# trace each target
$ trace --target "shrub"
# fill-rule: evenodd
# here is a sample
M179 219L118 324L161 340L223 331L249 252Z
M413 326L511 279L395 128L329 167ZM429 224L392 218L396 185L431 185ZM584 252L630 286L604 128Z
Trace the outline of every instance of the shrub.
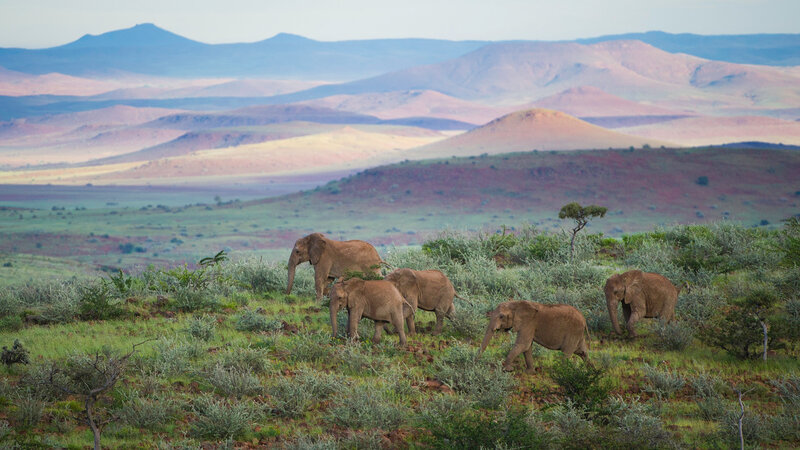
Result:
M297 334L292 336L284 342L288 355L289 359L295 362L306 362L317 363L331 360L333 356L333 349L330 344L329 334L321 332L313 332Z
M187 312L192 312L205 309L213 309L217 306L217 302L207 290L197 288L189 286L178 286L174 292L174 298L173 305L178 311Z
M732 299L728 305L719 309L701 330L701 334L709 345L722 348L740 359L755 358L761 355L763 351L764 332L762 326L762 322L769 324L773 319L771 311L777 299L776 293L771 287L763 285L757 285L743 296ZM767 335L768 347L773 348L779 347L776 343L785 336L787 330L776 327Z
M436 378L458 392L462 392L481 407L493 409L498 407L504 403L509 392L516 383L510 374L503 372L498 362L488 364L477 359L477 349L459 343L446 349L443 355L436 360L435 369Z
M36 425L41 421L44 411L45 404L38 395L36 395L29 390L26 390L19 393L14 402L16 407L13 416L18 426L24 429L30 428Z
M339 362L338 366L344 371L352 374L371 373L378 373L389 364L389 360L381 355L374 355L367 351L358 343L348 343L341 347L337 348L336 357Z
M393 247L388 250L385 261L393 267L400 268L409 268L415 270L425 270L438 269L439 265L437 259L428 252L418 249L411 248L399 249Z
M373 386L357 385L352 387L338 391L334 396L326 420L337 425L347 428L360 429L380 429L386 431L391 431L401 426L409 415L406 408L393 402L384 390L377 389Z
M204 341L210 341L214 336L216 328L216 318L209 315L205 315L201 316L196 316L190 319L186 330L188 334L194 338Z
M198 419L192 424L192 430L195 435L205 438L222 439L237 438L250 430L250 424L262 414L259 408L250 402L237 401L232 404L222 400L218 400L209 395L205 395L195 399L192 405L192 409Z
M265 316L256 311L248 309L246 309L233 317L234 324L234 328L240 331L261 332L265 332L274 331L280 329L282 325L281 321L276 319L270 320Z
M611 387L608 380L604 378L605 370L582 362L573 362L569 357L559 357L548 371L553 380L564 390L564 394L576 407L589 411L596 411L606 403Z
M430 435L425 437L425 443L434 448L541 448L545 443L543 432L535 421L531 420L527 411L518 407L502 412L486 412L473 409L468 401L458 397L439 395L426 402L420 410L416 420L419 426L429 431Z
M643 368L645 376L648 380L649 384L644 390L652 393L660 400L670 397L684 386L685 381L681 376L667 370L663 371L649 365L645 364Z
M132 390L121 394L121 406L115 411L115 415L118 416L123 423L140 428L153 429L162 426L171 420L177 413L179 408L175 401L163 395L148 396L144 396L138 391Z
M783 263L789 266L800 266L800 217L794 216L784 220L785 224L780 236L779 248L783 254Z
M186 341L167 337L163 337L155 342L154 347L155 353L148 361L155 372L166 376L178 374L186 371L189 367L192 359L196 358L202 352L197 341Z
M616 427L617 432L614 436L614 447L631 448L647 448L658 449L663 448L670 449L678 446L670 432L664 429L663 421L646 409L645 405L635 402L628 404L618 400L620 411L619 415L611 415L612 424Z
M558 448L594 448L598 443L598 429L588 417L590 413L577 407L571 400L567 400L566 402L548 411L548 418L553 424L551 430L555 439L558 443Z
M276 291L282 291L286 289L287 275L287 270L285 264L280 264L276 262L265 263L260 259L253 259L235 262L226 266L224 270L229 276L254 293L262 293ZM304 285L302 278L296 275L295 283L296 289Z
M214 387L218 391L228 396L234 396L238 398L251 395L256 395L262 391L262 387L259 378L247 369L227 368L221 364L217 364L211 370L207 372L207 379Z
M655 329L655 334L657 338L655 343L656 347L665 350L679 351L688 347L692 342L694 337L695 329L686 322L680 321L673 321L669 323L665 323L660 320Z
M262 373L266 371L271 365L266 351L260 348L244 347L232 347L221 353L219 363L224 369L235 369L248 372Z
M305 384L294 379L285 377L278 377L270 387L266 388L271 400L270 403L273 413L281 416L293 418L302 416L311 404L315 397L311 391L307 389Z

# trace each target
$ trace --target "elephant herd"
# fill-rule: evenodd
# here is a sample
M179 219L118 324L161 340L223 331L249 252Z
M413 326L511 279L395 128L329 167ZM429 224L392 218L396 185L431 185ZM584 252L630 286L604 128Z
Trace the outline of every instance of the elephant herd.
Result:
M354 273L380 275L382 267L386 266L373 246L361 240L339 241L330 239L319 233L313 233L295 241L288 263L287 295L291 293L297 265L307 261L314 267L316 300L320 302L330 283L334 282L330 292L330 317L333 335L337 335L337 313L344 308L348 310L347 334L350 339L358 338L357 325L363 316L375 321L374 341L378 342L386 324L392 324L397 333L401 347L406 345L405 323L411 336L415 333L415 314L417 309L435 312L436 324L432 334L441 334L444 317L452 318L455 311L454 298L459 298L450 280L439 270L418 271L406 268L395 269L382 280L366 280L355 277L344 279ZM533 370L531 346L535 342L549 349L560 350L567 356L575 354L586 360L588 349L588 330L584 316L574 307L562 304L550 305L527 301L506 301L487 313L489 321L479 352L484 352L496 330L514 330L518 335L503 365L505 370L510 370L514 361L520 354L524 355L527 371ZM622 303L623 314L629 335L635 337L635 324L642 318L659 318L667 322L673 319L679 291L668 279L658 274L632 270L609 278L603 288L611 321L616 334L622 334L617 317L618 304Z

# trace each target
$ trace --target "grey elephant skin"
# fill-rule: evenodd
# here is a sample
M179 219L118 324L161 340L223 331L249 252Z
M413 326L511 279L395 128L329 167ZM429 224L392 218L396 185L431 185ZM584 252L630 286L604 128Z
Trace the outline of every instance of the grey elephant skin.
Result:
M358 324L362 317L366 317L375 321L375 333L373 339L375 343L380 342L381 334L385 325L390 322L398 332L400 346L406 346L406 337L403 326L404 312L408 313L410 309L404 309L406 302L393 283L382 280L364 280L355 278L335 283L331 290L330 317L333 336L337 337L338 329L336 315L342 309L346 308L348 312L347 332L349 339L356 339L358 335Z
M680 290L664 276L656 273L643 272L639 270L633 270L620 274L615 274L608 278L604 288L610 319L616 334L622 334L617 317L618 303L622 303L623 314L630 337L636 337L635 326L638 321L643 318L659 318L667 323L673 320L675 308Z
M584 316L574 307L562 304L549 305L528 301L509 301L500 304L487 314L490 320L478 356L482 353L488 345L496 330L512 330L517 332L517 338L503 365L504 370L511 372L513 361L523 352L526 365L526 372L531 373L533 369L533 361L531 351L532 343L535 342L549 349L560 350L567 356L576 354L585 360L588 354L588 330Z
M413 308L434 312L436 316L436 324L432 334L437 336L442 330L444 317L451 318L455 311L454 299L457 295L451 282L441 271L435 270L418 271L405 268L395 270L387 275L385 280L392 282ZM406 319L410 334L415 334L414 314Z
M320 303L326 287L329 282L345 275L347 271L380 274L380 268L382 261L376 249L370 244L360 240L338 241L327 238L320 233L312 233L296 241L291 253L288 263L287 295L291 293L297 265L307 261L314 267L316 299Z

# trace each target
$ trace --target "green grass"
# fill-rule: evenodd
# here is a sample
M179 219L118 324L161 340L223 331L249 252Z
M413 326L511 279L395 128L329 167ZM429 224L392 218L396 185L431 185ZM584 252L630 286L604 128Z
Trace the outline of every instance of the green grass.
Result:
M317 304L313 298L310 269L305 265L297 272L297 290L289 297L279 291L251 292L234 281L250 267L282 280L286 268L256 259L224 262L219 273L200 294L219 300L196 312L175 311L170 284L147 284L145 278L158 275L162 281L177 273L157 268L132 273L134 290L123 295L124 319L85 321L65 315L66 323L0 329L0 345L9 346L18 338L31 353L31 367L0 367L0 422L9 421L10 433L0 444L57 447L83 447L92 442L82 420L82 400L74 395L45 400L43 420L24 431L18 419L25 404L20 399L43 368L79 353L93 354L106 348L119 354L142 342L117 387L97 405L102 418L123 406L124 393L136 390L144 397L175 405L175 417L156 429L138 429L119 420L104 429L103 445L113 447L154 447L166 441L194 446L222 443L228 426L237 444L276 447L328 439L346 447L348 441L375 433L382 443L399 448L444 447L495 423L498 442L512 443L531 432L549 449L566 446L565 436L610 447L634 444L622 440L618 416L636 420L637 433L695 448L724 448L731 441L717 421L703 419L691 379L702 372L719 378L718 393L727 413L736 408L734 386L747 390L744 400L749 414L763 414L761 429L747 445L790 447L800 444L771 439L771 418L786 418L782 402L770 380L800 374L797 337L782 337L788 347L771 353L768 361L738 359L695 338L684 351L663 351L658 346L655 321L647 318L637 325L641 337L632 341L604 331L591 331L589 360L603 371L611 397L597 401L590 412L576 411L550 373L563 356L558 352L534 346L534 374L527 375L520 356L505 386L490 386L493 368L505 358L515 336L498 332L480 360L473 360L486 322L484 312L510 297L550 302L569 301L586 315L605 310L601 287L607 275L629 268L628 262L644 259L633 247L614 257L601 252L596 236L579 235L575 264L564 263L566 238L553 236L555 253L539 260L525 256L536 236L531 230L516 235L514 245L498 250L480 242L491 237L450 232L447 243L468 256L463 263L450 258L451 253L410 248L389 254L390 263L406 265L422 264L440 268L452 279L458 292L476 305L472 308L456 299L457 310L475 320L478 329L457 328L448 320L440 337L429 334L435 320L433 313L417 311L417 335L408 337L408 346L399 349L396 335L385 335L380 344L371 343L372 323L365 318L359 325L361 340L352 343L331 336L327 303ZM696 288L708 289L721 303L727 301L756 273L769 280L780 280L790 269L779 264L759 245L749 245L737 252L711 252L714 273ZM47 308L47 292L34 295L15 286L0 298L0 318ZM645 366L671 372L686 381L683 387L660 399L649 391ZM562 429L571 417L591 421L591 436L581 436ZM680 255L680 245L658 261L681 277L696 277L672 264ZM270 324L266 331L236 325L245 312ZM192 336L189 328L200 319L214 329L206 341ZM778 233L748 234L741 230L742 239L768 239L778 243ZM696 233L727 236L730 231L713 225ZM448 428L424 421L433 414L444 414ZM661 234L683 239L689 231L677 227ZM688 319L691 304L679 302L678 316ZM19 305L8 300L24 294L32 303ZM220 428L214 414L223 414L229 424ZM521 428L510 428L505 418L513 416ZM442 386L440 378L454 379L454 386ZM787 298L799 294L778 286ZM296 392L279 383L299 384ZM637 240L661 239L648 235ZM161 294L169 301L156 301Z

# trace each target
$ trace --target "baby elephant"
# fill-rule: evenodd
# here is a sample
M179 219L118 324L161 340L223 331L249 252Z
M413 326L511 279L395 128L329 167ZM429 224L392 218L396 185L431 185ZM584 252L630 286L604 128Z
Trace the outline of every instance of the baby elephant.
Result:
M401 346L406 345L406 338L403 326L404 312L412 311L408 308L404 311L405 300L399 292L391 282L380 280L365 280L353 278L335 284L331 290L330 315L333 334L334 338L338 333L336 315L342 309L347 307L348 313L347 335L351 340L358 337L357 327L362 316L374 320L375 326L374 342L379 342L384 325L389 322L397 329Z
M659 318L667 323L673 319L680 289L672 284L666 277L656 273L643 272L639 270L633 270L620 274L615 274L608 278L604 288L610 319L616 334L622 334L617 317L618 304L622 303L623 314L630 337L636 337L635 324L642 318Z
M443 326L443 320L445 316L451 319L455 310L453 302L456 295L455 290L451 282L441 271L435 270L418 271L406 268L402 268L393 271L386 276L385 280L393 282L412 307L427 311L433 311L436 316L436 324L432 334L437 335L441 333ZM415 334L414 315L410 315L406 320L411 335Z
M526 372L531 373L533 369L533 362L531 352L531 347L533 341L549 349L560 350L568 356L574 353L586 360L588 348L588 344L584 336L584 332L589 333L584 316L574 307L562 304L550 305L527 301L509 301L500 304L492 311L486 314L490 319L478 356L484 351L495 331L499 329L504 330L512 329L518 333L516 340L503 365L504 370L511 372L513 361L520 353L524 353L527 368Z

